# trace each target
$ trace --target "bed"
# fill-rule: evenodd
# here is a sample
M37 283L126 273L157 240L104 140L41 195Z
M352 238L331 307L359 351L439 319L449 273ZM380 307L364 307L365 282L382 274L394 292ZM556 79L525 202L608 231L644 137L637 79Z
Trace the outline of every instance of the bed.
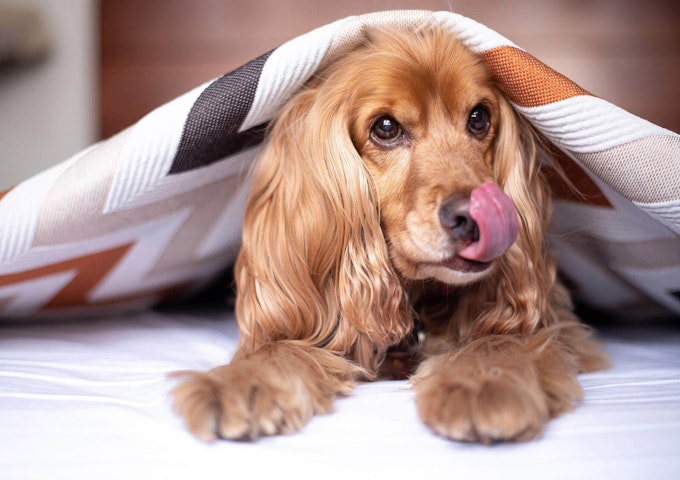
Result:
M140 122L0 194L0 470L3 479L192 478L203 475L264 477L284 474L304 478L447 478L458 475L468 478L677 478L680 474L680 254L680 136L634 116L580 88L496 32L465 17L447 12L406 11L377 13L343 19L303 35L149 113ZM248 172L268 122L278 107L315 72L358 45L367 26L390 24L414 28L433 21L459 34L469 47L483 55L516 107L554 147L571 180L585 195L577 197L555 184L556 210L550 243L576 299L591 312L613 364L610 370L581 376L586 396L578 409L550 423L541 439L530 443L483 446L453 443L432 435L418 422L408 381L383 381L360 385L353 394L338 401L334 413L316 418L298 435L263 439L253 443L202 443L189 435L171 409L169 371L206 369L228 361L239 339L236 324L227 303L192 295L227 272L237 253ZM591 122L593 112L607 122ZM164 300L189 299L167 305Z
M464 478L671 479L680 475L680 332L675 326L603 327L599 333L613 362L611 370L580 376L586 394L582 405L549 424L541 439L530 443L489 446L458 444L434 436L418 421L408 381L385 381L361 384L351 396L338 400L334 413L316 418L297 435L261 439L254 443L202 443L191 436L170 409L168 372L185 369L206 369L228 361L236 346L238 335L233 314L226 308L165 310L55 324L5 325L0 331L0 470L4 479L56 479L155 478L164 480L223 476L233 478L273 478L281 475L304 479L333 478Z

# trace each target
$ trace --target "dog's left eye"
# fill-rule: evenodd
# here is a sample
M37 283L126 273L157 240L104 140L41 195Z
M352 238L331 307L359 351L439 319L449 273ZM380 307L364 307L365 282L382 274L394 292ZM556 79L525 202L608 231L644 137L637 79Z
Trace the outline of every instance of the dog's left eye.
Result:
M379 144L387 147L395 145L403 135L403 130L400 124L391 116L382 116L375 122L371 128L371 138Z
M491 125L491 116L489 111L484 105L476 105L471 111L469 115L467 126L468 131L477 138L481 138L487 134Z

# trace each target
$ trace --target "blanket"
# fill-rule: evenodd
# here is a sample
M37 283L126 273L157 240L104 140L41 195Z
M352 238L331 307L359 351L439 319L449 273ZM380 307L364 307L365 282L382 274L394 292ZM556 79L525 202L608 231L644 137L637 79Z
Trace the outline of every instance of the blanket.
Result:
M250 166L256 157L267 124L281 107L308 79L362 43L367 27L386 25L415 29L434 23L446 29L483 57L514 106L554 146L566 173L584 195L577 195L555 185L556 206L550 243L576 299L591 307L621 316L642 317L680 313L680 137L591 94L494 31L466 17L447 12L393 11L350 17L328 24L290 41L231 72L202 85L149 113L134 125L0 194L0 317L48 317L107 313L144 307L192 293L226 271L237 255Z

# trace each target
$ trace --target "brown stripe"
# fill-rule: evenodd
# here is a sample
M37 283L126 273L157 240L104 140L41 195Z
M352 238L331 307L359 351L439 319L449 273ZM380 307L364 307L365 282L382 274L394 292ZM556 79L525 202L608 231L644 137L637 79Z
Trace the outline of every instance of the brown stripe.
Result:
M88 297L90 292L115 266L133 244L127 244L115 248L68 260L26 271L5 275L0 275L0 287L24 282L46 276L68 271L76 271L76 276L43 308L51 308L64 306L85 305L90 303Z
M519 48L510 46L501 46L485 52L482 55L488 64L500 87L510 99L514 103L524 107L534 107L548 104L576 96L591 94L558 72L554 70Z
M12 189L11 187L10 189L9 189L5 191L0 192L0 202L3 198L3 197L7 195Z

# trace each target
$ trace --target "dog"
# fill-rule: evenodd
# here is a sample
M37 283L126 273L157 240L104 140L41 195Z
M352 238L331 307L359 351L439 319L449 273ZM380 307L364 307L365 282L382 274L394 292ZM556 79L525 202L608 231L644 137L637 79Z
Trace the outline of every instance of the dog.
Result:
M403 344L418 348L419 365L410 378L419 417L434 433L456 441L489 443L535 439L549 420L572 408L583 395L576 374L606 367L607 361L591 332L573 313L569 294L559 281L545 242L552 202L538 135L513 109L482 60L450 33L430 26L415 32L384 28L371 30L365 43L317 75L282 108L269 130L265 146L252 174L252 190L244 215L242 246L235 266L236 314L240 330L239 346L231 362L206 372L183 372L173 392L175 410L183 417L188 429L201 439L253 440L263 436L297 432L315 415L331 412L334 398L349 394L356 382L376 378L389 350Z

